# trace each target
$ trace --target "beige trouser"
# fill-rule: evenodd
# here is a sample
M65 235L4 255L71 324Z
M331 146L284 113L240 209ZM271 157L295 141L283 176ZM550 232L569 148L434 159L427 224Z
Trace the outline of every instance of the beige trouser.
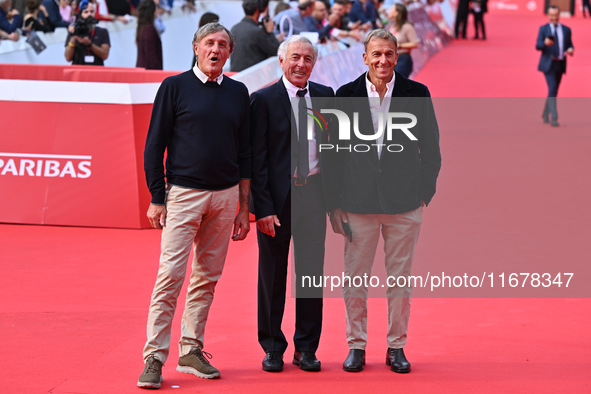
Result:
M203 349L204 332L209 310L213 299L215 286L222 273L238 202L238 184L234 187L219 191L205 191L171 186L167 196L167 210L166 225L162 231L161 252L158 275L152 295L147 326L147 340L143 352L144 360L152 353L163 363L168 359L171 337L171 328L178 297L184 281L188 259L193 245L194 256L182 322L179 349L180 355L187 354L193 345Z
M345 241L345 274L351 278L356 277L370 276L381 229L384 240L385 262L386 274L391 277L403 276L407 277L411 274L411 270L415 247L419 235L422 218L422 207L412 211L395 215L364 215L348 213L349 222L353 236L353 242ZM350 286L346 283L343 289L346 311L348 345L350 349L365 349L367 342L367 304L368 288L361 286ZM410 309L411 288L388 287L387 292L388 314L388 324L387 343L389 348L403 348L406 342ZM380 278L380 283L385 284L386 278Z

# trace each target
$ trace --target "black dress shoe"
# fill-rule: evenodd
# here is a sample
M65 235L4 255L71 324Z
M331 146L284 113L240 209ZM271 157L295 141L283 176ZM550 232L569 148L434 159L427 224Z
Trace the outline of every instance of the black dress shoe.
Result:
M295 351L292 363L300 367L301 370L308 371L316 372L321 370L321 363L316 357L314 352L299 352Z
M269 372L282 372L284 363L282 358L283 354L280 352L268 352L265 357L262 363L262 370Z
M365 364L365 350L357 349L351 349L346 359L343 364L343 369L348 372L358 372L362 371Z
M552 120L551 125L553 127L559 127L559 123L555 120Z
M409 373L411 370L411 364L407 360L405 356L402 348L398 349L388 348L386 359L386 365L390 366L391 370L398 373Z

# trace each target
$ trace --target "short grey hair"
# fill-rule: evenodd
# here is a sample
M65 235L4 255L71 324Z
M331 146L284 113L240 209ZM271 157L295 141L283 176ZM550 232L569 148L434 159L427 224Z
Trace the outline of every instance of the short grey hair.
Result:
M292 35L281 43L278 49L278 57L283 60L285 60L287 55L289 44L299 42L309 45L313 49L314 57L313 61L315 63L318 57L318 50L316 46L312 44L312 42L307 38L303 36L299 35Z
M221 24L217 22L212 22L204 25L195 32L192 43L194 45L198 44L202 39L211 34L221 31L225 31L229 37L230 43L230 52L233 52L234 44L235 40L233 34L225 27Z
M368 45L373 38L380 39L389 40L395 43L396 54L398 51L398 43L396 37L389 31L385 29L375 29L370 32L366 37L364 41L364 49L367 54Z

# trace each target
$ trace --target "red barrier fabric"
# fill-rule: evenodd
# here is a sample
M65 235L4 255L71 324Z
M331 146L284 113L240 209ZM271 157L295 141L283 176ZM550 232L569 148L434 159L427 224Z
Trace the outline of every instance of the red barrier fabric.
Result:
M178 71L157 71L144 69L85 66L53 66L0 64L0 116L3 120L0 140L0 222L15 223L130 228L144 228L150 226L145 214L150 201L143 170L143 150L150 119L153 98L161 81Z
M150 227L145 215L150 199L143 172L143 150L152 108L152 101L159 84L163 79L178 72L123 68L80 66L49 66L0 64L0 92L2 127L0 140L0 222L16 223L130 228Z
M20 115L6 119L4 127L12 132L1 134L0 141L3 151L0 155L0 187L4 192L0 196L0 221L14 223L136 228L147 227L148 223L144 219L144 211L150 201L139 191L146 186L141 169L143 159L136 140L136 131L138 140L145 138L145 131L135 130L132 105L60 103L7 102L3 104L7 111Z

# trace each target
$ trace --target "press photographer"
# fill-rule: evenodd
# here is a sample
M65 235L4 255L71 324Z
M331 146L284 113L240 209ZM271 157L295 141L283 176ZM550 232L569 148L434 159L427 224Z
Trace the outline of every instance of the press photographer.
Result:
M96 13L95 5L86 0L82 0L74 23L68 27L68 34L65 46L65 57L67 61L77 65L103 65L109 54L110 48L110 38L107 30L97 26Z

